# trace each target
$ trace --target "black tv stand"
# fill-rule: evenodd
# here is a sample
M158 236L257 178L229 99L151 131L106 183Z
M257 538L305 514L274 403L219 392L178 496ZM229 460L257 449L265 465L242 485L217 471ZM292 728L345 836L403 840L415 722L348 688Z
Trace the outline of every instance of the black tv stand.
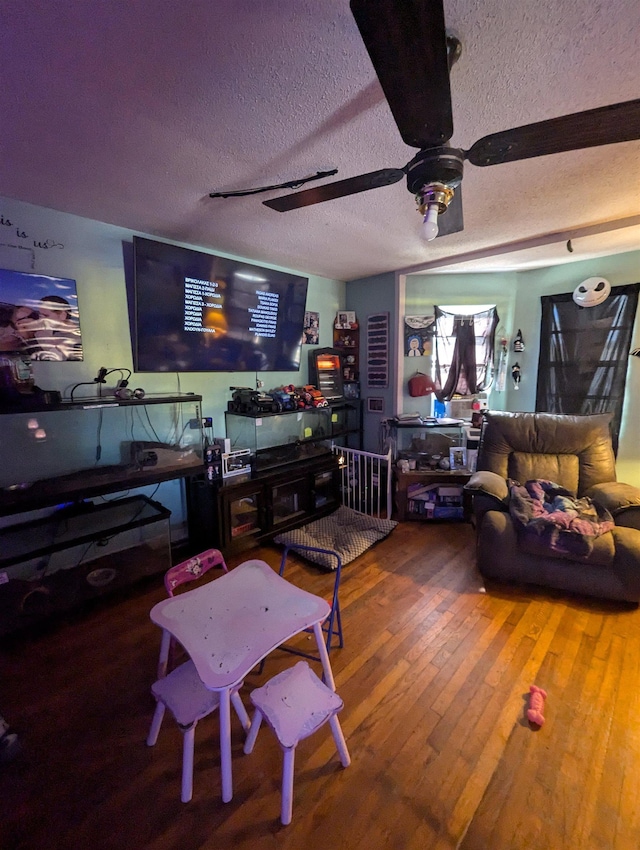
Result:
M335 510L340 504L340 471L337 458L331 447L331 443L362 449L362 403L360 399L344 399L327 406L260 414L225 412L226 433L232 448L250 449L253 459L253 476L226 477L220 482L211 482L203 475L191 477L187 493L190 544L195 552L213 546L230 553L269 540L278 534L300 526Z
M321 454L298 461L295 465L283 464L257 473L248 480L230 477L219 482L210 482L204 475L191 478L187 491L190 547L195 551L216 547L229 554L250 548L268 540L280 533L295 528L329 513L338 508L340 503L340 471L337 457L329 450Z

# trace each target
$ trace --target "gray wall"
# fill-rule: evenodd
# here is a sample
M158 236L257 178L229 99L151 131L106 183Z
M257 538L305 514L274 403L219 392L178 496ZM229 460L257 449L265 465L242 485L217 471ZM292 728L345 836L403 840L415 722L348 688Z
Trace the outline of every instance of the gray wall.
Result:
M364 450L377 452L380 448L379 431L382 419L395 414L395 390L397 366L396 355L397 335L395 274L391 272L349 282L346 295L347 309L355 311L360 327L360 383L364 409ZM366 340L367 318L371 315L384 312L389 313L390 327L389 350L389 385L385 388L368 388L367 383L366 358L367 350ZM383 398L383 413L368 413L368 398Z

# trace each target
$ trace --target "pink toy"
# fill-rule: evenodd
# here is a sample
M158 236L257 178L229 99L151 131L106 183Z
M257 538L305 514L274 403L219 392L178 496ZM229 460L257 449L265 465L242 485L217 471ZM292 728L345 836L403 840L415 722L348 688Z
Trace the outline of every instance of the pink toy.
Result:
M542 726L545 721L543 714L544 703L547 696L547 692L535 685L530 685L530 707L527 711L527 717L530 722Z

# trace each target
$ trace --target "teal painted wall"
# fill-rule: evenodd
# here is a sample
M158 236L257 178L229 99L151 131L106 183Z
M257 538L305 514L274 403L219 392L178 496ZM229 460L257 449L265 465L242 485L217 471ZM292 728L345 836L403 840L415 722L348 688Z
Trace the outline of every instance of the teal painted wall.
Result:
M498 336L503 333L510 337L516 304L518 284L516 273L510 272L485 274L436 274L408 276L406 280L405 315L433 315L435 305L467 306L472 305L495 305L499 316ZM411 398L408 393L407 382L416 370L430 374L432 357L424 358L424 362L405 356L402 363L403 403L404 411L415 410L425 415L430 415L431 397ZM507 409L507 392L499 392L494 388L489 394L489 406L495 409Z
M355 309L361 321L370 312L385 309L391 310L394 341L403 331L404 315L431 315L435 304L444 305L495 304L500 318L498 330L510 340L505 392L498 392L494 387L489 395L490 408L516 411L534 411L535 402L541 314L541 296L572 292L579 283L589 277L599 275L609 280L613 286L640 282L640 250L591 260L576 261L549 268L520 272L461 274L427 274L406 276L403 315L398 316L396 287L402 289L392 273L347 283L347 309ZM618 479L640 487L640 442L637 436L640 417L640 358L630 356L617 464ZM408 396L407 381L416 369L429 372L430 358L417 367L416 359L403 356L396 363L394 377L402 383L401 410L394 410L395 396L392 386L385 394L385 416L415 410L427 414L430 408L430 398L416 399ZM365 447L378 451L378 427L381 416L365 416ZM517 360L521 367L522 377L519 389L514 388L510 375L511 366ZM513 339L518 329L522 330L526 350L516 355L512 350ZM640 328L636 319L632 347L640 347ZM362 371L363 396L372 394L366 388L366 374ZM361 340L361 362L364 362L365 348Z
M548 268L518 273L518 292L514 317L514 327L521 327L526 346L525 352L518 356L522 371L521 389L517 394L510 391L507 409L529 411L535 410L536 386L540 338L541 306L540 297L548 295L572 292L579 283L592 276L603 276L614 286L640 282L640 250L591 260L579 261ZM619 480L640 486L640 441L638 437L638 424L640 420L640 357L629 357L626 387L617 463L617 472ZM640 346L640 327L636 316L632 348Z
M133 369L125 274L125 264L130 263L133 231L8 199L0 199L0 215L5 224L0 226L0 267L76 279L85 359L81 362L48 363L39 361L33 364L35 382L41 388L60 391L67 396L72 386L83 381L91 382L100 367ZM134 374L130 385L143 387L147 393L192 392L203 396L202 413L213 418L215 436L225 436L224 414L232 385L255 386L256 372L227 372L229 373ZM333 340L333 322L337 311L345 307L346 286L344 282L310 276L306 309L320 313L320 347L331 347ZM178 482L165 482L155 496L173 511L174 536L184 533L184 492ZM289 383L300 385L308 382L308 352L311 346L303 345L301 371L292 373L260 372L266 390ZM47 244L51 247L34 247L34 243ZM304 275L304 270L288 270ZM3 420L0 416L0 439Z

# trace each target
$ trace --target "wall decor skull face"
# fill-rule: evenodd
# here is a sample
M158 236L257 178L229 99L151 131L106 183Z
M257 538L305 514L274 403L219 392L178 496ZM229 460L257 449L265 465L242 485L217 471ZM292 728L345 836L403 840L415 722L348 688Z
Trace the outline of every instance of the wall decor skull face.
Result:
M573 293L573 299L575 303L582 307L592 307L601 304L609 296L611 289L611 284L605 279L601 277L591 277L579 284L575 289Z

